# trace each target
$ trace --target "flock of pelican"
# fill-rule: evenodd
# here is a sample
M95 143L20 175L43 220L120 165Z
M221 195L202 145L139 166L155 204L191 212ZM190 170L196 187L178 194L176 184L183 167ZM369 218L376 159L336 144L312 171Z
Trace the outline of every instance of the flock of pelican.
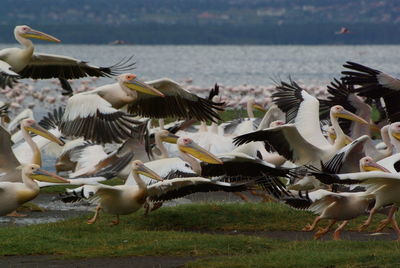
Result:
M221 90L216 84L207 97L201 97L183 88L178 82L165 78L145 82L129 71L135 66L130 57L108 67L97 67L80 60L65 56L36 53L31 38L60 43L57 38L24 25L15 27L14 36L23 48L9 48L0 50L0 88L13 92L23 78L42 79L58 78L67 102L65 107L57 107L39 122L33 120L33 112L25 111L11 120L7 112L9 107L7 100L0 108L1 125L0 130L0 215L19 216L15 209L38 196L41 187L57 184L77 185L76 188L66 190L62 197L63 202L75 202L85 199L97 205L95 215L86 222L94 225L101 211L117 216L112 225L118 224L122 215L133 213L143 207L146 214L161 207L164 202L198 192L224 191L235 193L247 201L246 191L257 196L267 196L297 209L305 209L318 214L313 223L304 227L303 231L313 231L321 219L330 219L328 226L314 233L317 239L328 232L337 221L343 221L334 232L333 239L340 239L340 233L349 221L359 216L369 214L368 218L358 229L363 230L369 226L378 211L388 215L379 225L377 232L391 224L400 240L400 230L394 217L399 205L400 179L399 172L400 127L396 96L400 96L400 81L380 71L352 62L346 62L341 80L334 80L327 88L327 98L319 99L292 80L278 84L271 95L272 104L266 109L253 98L246 98L248 117L218 124L221 119L219 113L227 107L228 100L221 101ZM74 92L68 80L85 77L116 76L117 82L92 89ZM40 169L43 150L56 158L55 169L59 175ZM101 183L116 176L125 180L124 185L110 186ZM140 149L145 150L150 161L137 160ZM264 118L255 118L253 109L264 111ZM178 120L167 124L163 122L165 118Z

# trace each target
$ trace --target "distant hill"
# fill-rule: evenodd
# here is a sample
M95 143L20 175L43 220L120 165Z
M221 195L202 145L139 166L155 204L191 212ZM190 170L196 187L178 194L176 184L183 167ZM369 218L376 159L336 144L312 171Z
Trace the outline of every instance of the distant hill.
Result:
M400 1L335 0L176 0L10 0L0 0L0 42L13 42L12 30L15 25L26 24L42 30L46 29L67 43L107 43L117 40L135 44L294 44L343 44L384 43L395 44L400 43ZM343 26L348 27L351 34L339 35L335 34Z

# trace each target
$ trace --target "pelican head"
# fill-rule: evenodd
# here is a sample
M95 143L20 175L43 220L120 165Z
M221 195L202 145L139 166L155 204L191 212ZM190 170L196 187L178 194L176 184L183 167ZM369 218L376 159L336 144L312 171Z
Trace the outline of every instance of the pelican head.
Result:
M330 139L334 140L332 141L336 140L337 134L336 136L336 132L333 126L329 126L326 130L327 133Z
M179 137L180 136L174 135L176 134L171 133L167 130L163 130L159 131L155 134L159 136L161 141L164 142L175 144L176 144Z
M137 76L134 74L123 74L118 77L119 84L129 89L151 95L152 95L164 97L166 96L158 90L137 79Z
M388 173L391 172L384 167L376 163L371 157L367 156L360 159L360 170L363 171L377 171L388 172Z
M393 136L396 140L400 140L400 122L396 122L396 123L391 124L389 128L389 132L391 136Z
M33 38L48 41L53 42L57 42L57 43L61 42L60 40L52 36L42 32L35 30L30 27L26 25L22 25L20 26L16 26L14 32L16 36L20 36L24 38Z
M342 118L350 120L364 124L369 124L367 121L351 112L345 109L340 105L336 105L332 107L330 111L333 116L338 118Z
M131 167L132 165L132 171L137 173L148 177L159 181L163 181L163 179L156 173L147 167L145 166L143 162L139 160L134 160L136 161L132 161Z
M223 163L220 159L203 148L194 142L192 139L188 138L180 137L177 141L178 148L183 152L191 155L202 161L213 164L223 164Z
M62 146L65 144L64 142L55 136L47 130L40 126L35 120L31 119L25 119L21 121L21 128L23 128L27 131L34 133L41 136Z
M22 166L22 172L27 176L33 180L36 180L44 182L59 183L70 183L69 181L53 173L40 169L40 166L35 164L27 164Z

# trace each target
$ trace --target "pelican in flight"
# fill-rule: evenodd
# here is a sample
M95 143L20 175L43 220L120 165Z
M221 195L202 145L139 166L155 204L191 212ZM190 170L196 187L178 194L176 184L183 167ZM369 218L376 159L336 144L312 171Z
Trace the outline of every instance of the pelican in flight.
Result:
M221 103L215 103L197 96L185 90L172 80L166 79L162 79L145 83L141 81L133 74L123 74L118 77L118 82L113 84L105 85L91 91L74 95L68 101L67 106L60 127L63 134L69 137L79 137L83 136L85 140L90 140L99 143L121 142L131 136L132 125L138 122L132 118L137 115L154 118L174 117L187 118L195 118L202 121L219 119L218 115L213 109L221 110ZM118 110L127 105L128 113Z
M12 182L4 181L0 182L0 216L6 215L14 211L21 205L35 198L39 194L40 188L35 180L44 182L61 183L68 183L68 181L52 173L39 169L39 165L33 164L24 164L17 168L21 182Z
M15 26L14 34L17 41L21 44L23 48L7 48L0 51L0 88L7 86L11 87L15 83L17 78L24 78L41 79L58 78L65 90L72 91L66 79L75 79L90 76L100 77L101 76L111 76L130 69L135 64L130 62L131 58L122 61L112 66L106 67L99 67L90 65L86 62L70 57L48 54L34 53L34 45L30 39L34 38L46 41L60 43L60 40L50 35L33 29L27 25Z
M5 173L0 177L0 181L20 182L21 180L20 171L16 168L23 163L32 163L41 166L41 155L40 150L36 144L29 135L28 131L36 134L41 136L62 146L65 143L45 129L40 126L37 122L31 119L26 119L21 122L21 128L24 138L31 149L33 154L27 154L25 150L14 153L11 147L11 138L9 133L2 127L0 127L0 172ZM16 156L19 155L20 157Z
M224 191L242 191L248 188L246 184L233 184L215 181L199 177L179 178L163 181L163 179L153 171L147 167L139 160L136 160L131 163L133 177L137 185L120 185L116 186L98 185L85 185L81 190L81 195L83 198L93 196L93 202L97 197L99 204L96 209L95 215L86 222L89 224L95 223L101 210L110 214L116 215L116 220L112 221L110 225L115 225L119 224L119 215L126 215L137 211L144 205L147 199L154 201L164 201L182 197L195 192ZM139 174L146 176L161 182L159 182L148 186L141 178ZM71 191L75 195L78 193Z
M331 120L337 136L334 143L330 144L322 135L320 128L314 128L311 122L303 126L303 130L307 125L312 132L308 132L308 136L301 134L297 124L288 124L249 133L235 138L234 142L238 145L254 141L264 141L269 150L275 149L282 156L298 165L310 164L318 167L321 165L321 161L325 162L332 158L340 149L346 145L346 136L339 126L337 118L341 117L352 120L356 120L368 124L365 120L346 110L341 106L338 105L331 108Z

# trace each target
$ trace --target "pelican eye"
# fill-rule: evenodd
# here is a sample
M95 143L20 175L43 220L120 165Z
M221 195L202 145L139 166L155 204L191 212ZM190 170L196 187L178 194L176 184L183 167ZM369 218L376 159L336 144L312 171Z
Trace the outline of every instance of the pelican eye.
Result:
M127 80L132 80L136 78L136 76L134 75L128 75L127 78Z

